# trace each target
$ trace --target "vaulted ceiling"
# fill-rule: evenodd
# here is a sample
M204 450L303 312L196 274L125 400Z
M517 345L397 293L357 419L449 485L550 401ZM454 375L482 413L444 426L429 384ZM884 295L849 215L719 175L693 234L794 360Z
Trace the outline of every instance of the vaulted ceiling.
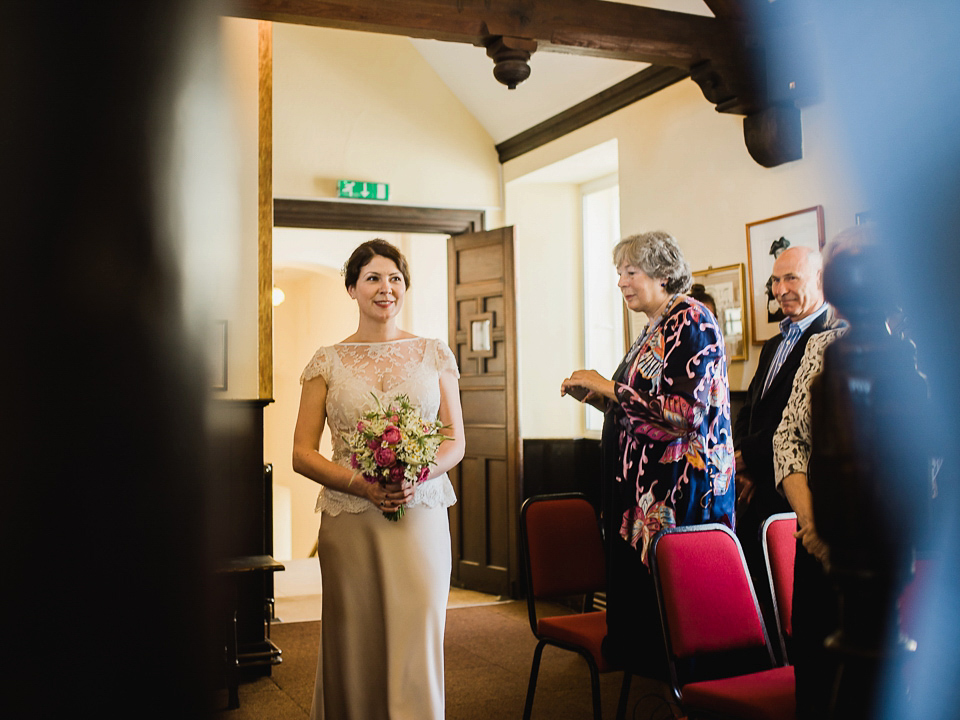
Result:
M817 94L800 62L783 62L791 55L778 52L802 36L802 23L791 12L791 0L630 0L623 2L584 0L235 0L233 12L236 16L333 28L410 36L427 59L441 55L427 39L472 46L502 83L518 87L508 93L522 93L527 75L538 70L534 57L557 53L584 58L600 58L619 66L616 71L623 79L509 137L498 139L497 147L502 163L689 76L718 111L744 116L744 141L754 160L768 168L801 157L800 107ZM456 93L470 93L453 78L448 66L446 81ZM634 63L639 70L624 77L624 62ZM683 7L684 13L662 7Z

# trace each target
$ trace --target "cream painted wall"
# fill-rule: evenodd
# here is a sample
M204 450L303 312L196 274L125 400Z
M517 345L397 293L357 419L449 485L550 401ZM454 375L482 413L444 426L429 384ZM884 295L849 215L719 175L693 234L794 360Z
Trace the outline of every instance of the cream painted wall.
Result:
M573 437L581 435L583 430L582 409L575 403L559 396L561 381L584 362L583 342L581 220L579 186L569 184L538 184L518 183L506 193L509 199L507 223L516 226L515 250L518 296L518 320L519 394L521 410L521 433L523 437Z
M230 255L209 260L206 268L216 268L215 276L225 282L216 286L210 307L212 319L228 321L227 392L217 392L215 398L246 399L258 397L258 144L258 27L255 21L230 18L220 18L224 77L233 128L232 146L227 154L233 161L230 192L238 190L236 217L240 218ZM213 97L200 97L195 100L201 104L217 102ZM210 193L209 185L201 190Z
M774 169L764 169L751 159L742 140L742 117L717 114L692 81L684 81L504 165L507 217L516 219L518 237L526 237L538 221L558 211L547 201L539 209L517 178L613 138L618 139L622 235L663 228L676 235L693 269L747 262L745 224L819 204L824 207L827 239L854 222L856 213L866 210L861 195L849 178L843 152L828 132L829 104L803 109L804 158ZM526 389L522 396L521 414L524 437L547 437L559 426L573 427L579 409L556 403L551 389L530 382L525 372L521 380ZM522 344L522 361L525 368L557 365L562 361L555 354L569 347L565 322L552 328L555 343L550 345ZM760 347L751 345L748 362L730 364L731 389L746 389L755 369ZM556 236L549 252L574 264L567 272L579 271L575 237ZM538 295L540 282L520 262L519 303L523 309ZM551 403L563 417L544 417L544 403ZM520 317L521 328L530 325L531 318ZM568 362L576 360L576 353L569 350ZM577 306L573 313L580 319L583 310Z
M488 227L498 227L502 216L498 158L492 139L439 78L407 38L293 25L274 24L274 193L276 197L336 197L338 179L387 182L391 203L489 209Z

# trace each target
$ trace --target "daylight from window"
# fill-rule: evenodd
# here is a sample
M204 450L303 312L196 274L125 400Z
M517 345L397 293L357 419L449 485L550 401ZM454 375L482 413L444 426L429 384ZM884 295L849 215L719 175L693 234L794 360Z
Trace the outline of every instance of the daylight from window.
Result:
M617 276L612 260L612 250L620 238L619 211L619 190L616 174L582 185L584 320L585 367L594 369L606 377L610 377L616 369L624 353L624 308L621 294L617 286ZM585 427L588 435L598 435L602 428L604 414L585 403Z

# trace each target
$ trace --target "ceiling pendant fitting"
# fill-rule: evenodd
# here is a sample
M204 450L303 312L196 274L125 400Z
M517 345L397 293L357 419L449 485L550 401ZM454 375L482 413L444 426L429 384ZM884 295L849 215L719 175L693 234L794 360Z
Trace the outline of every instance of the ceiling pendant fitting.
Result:
M505 36L491 36L484 41L488 57L493 59L495 64L493 72L496 79L511 90L529 77L531 70L528 62L532 54L537 48L537 41L528 39Z

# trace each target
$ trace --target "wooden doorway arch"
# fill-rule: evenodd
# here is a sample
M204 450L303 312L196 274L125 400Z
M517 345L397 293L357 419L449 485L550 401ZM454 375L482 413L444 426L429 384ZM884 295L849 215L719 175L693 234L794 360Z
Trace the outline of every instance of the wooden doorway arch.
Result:
M516 519L519 513L521 444L518 424L516 342L513 272L513 228L485 232L485 212L480 210L387 205L375 203L275 198L273 226L315 229L451 235L448 246L450 329L447 342L456 355L461 371L461 394L468 445L465 461L450 473L459 500L450 512L453 567L451 582L456 586L502 596L517 596L519 564ZM467 338L471 320L481 316L490 318L492 342L488 352L477 353Z

